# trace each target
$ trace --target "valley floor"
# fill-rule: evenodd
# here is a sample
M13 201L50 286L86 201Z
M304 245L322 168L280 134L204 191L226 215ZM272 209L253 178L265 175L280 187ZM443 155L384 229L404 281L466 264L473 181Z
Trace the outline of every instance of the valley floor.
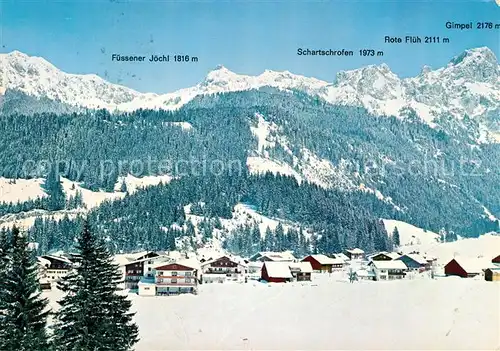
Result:
M405 350L492 350L500 348L500 313L499 284L475 279L449 278L408 280L389 282L356 282L352 284L326 274L314 276L311 283L266 284L255 282L244 284L211 284L201 285L199 295L185 295L170 297L143 297L131 294L141 339L136 347L137 351L170 350L322 350L326 349ZM50 292L52 302L58 292Z

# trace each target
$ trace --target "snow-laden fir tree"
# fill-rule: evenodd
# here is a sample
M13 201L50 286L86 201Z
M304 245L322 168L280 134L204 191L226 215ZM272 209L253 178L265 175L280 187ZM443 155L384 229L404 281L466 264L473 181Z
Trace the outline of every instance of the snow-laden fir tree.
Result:
M47 205L47 209L52 211L59 210L63 209L66 204L66 200L64 190L62 185L60 176L58 172L58 164L52 164L43 186L49 196L49 200Z
M400 236L399 231L397 227L394 227L392 234L392 237L393 243L395 247L399 247L400 245Z
M138 327L132 322L133 314L129 312L131 304L126 295L118 293L118 284L121 278L117 265L113 263L112 256L106 248L103 241L91 232L89 224L85 222L76 247L78 253L75 259L75 269L62 278L57 287L66 294L59 302L60 308L56 315L56 321L54 327L54 349L62 351L106 351L122 351L131 350L133 346L138 340Z
M128 193L128 190L127 185L125 181L125 179L123 179L123 180L120 187L120 192Z
M49 312L47 308L48 300L41 297L41 291L38 276L38 266L33 252L29 250L26 236L21 234L15 226L12 230L12 246L8 253L8 264L2 266L2 286L0 290L1 312L0 345L0 350L9 351L46 351L50 349L47 336L46 325Z

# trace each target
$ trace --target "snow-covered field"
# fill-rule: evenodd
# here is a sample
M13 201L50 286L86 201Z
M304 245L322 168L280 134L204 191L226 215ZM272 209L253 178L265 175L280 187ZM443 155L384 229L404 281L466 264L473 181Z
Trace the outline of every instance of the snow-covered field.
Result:
M175 297L143 297L131 295L141 338L136 351L171 350L299 350L354 349L377 350L493 350L499 348L500 313L499 284L480 280L455 278L425 279L389 282L344 282L327 275L313 276L313 283L264 284L255 282L244 284L211 284L201 285L199 295L183 295Z

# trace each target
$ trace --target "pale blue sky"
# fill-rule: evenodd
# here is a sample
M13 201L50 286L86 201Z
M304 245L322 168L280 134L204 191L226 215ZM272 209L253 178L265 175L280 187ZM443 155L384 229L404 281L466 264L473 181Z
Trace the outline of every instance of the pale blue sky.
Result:
M75 73L95 73L115 83L120 83L138 90L162 93L193 85L202 80L216 65L221 64L238 73L259 74L265 69L283 70L331 81L339 70L352 69L368 64L386 62L395 73L404 76L417 75L424 63L436 68L444 65L454 56L469 48L488 45L498 56L500 52L500 30L446 30L445 21L464 22L490 21L500 24L500 8L492 1L353 1L193 1L69 0L50 1L0 0L0 52L21 51L31 55L42 56L64 71ZM173 54L177 53L198 56L200 62L187 64L112 63L111 53L149 55L153 53ZM385 50L384 58L340 57L303 57L295 55L298 47L307 48L324 48L358 50L362 48ZM404 36L409 35L449 37L451 42L447 44L408 45L383 44L384 35Z

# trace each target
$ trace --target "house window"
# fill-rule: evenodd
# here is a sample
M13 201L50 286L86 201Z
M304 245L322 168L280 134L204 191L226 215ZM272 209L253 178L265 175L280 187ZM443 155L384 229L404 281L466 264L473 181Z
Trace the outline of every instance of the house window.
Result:
M171 282L172 284L176 284L177 283L177 279L176 278L172 278Z
M158 273L158 277L159 276L163 275L163 271L159 271Z
M150 267L148 267L148 271L151 271L153 269Z
M191 278L185 278L185 282L187 283L191 283Z
M172 272L172 276L177 276L178 274L178 272Z
M144 290L150 290L150 288L149 287L145 287Z
M191 272L186 272L185 275L186 277L190 277L191 276Z

